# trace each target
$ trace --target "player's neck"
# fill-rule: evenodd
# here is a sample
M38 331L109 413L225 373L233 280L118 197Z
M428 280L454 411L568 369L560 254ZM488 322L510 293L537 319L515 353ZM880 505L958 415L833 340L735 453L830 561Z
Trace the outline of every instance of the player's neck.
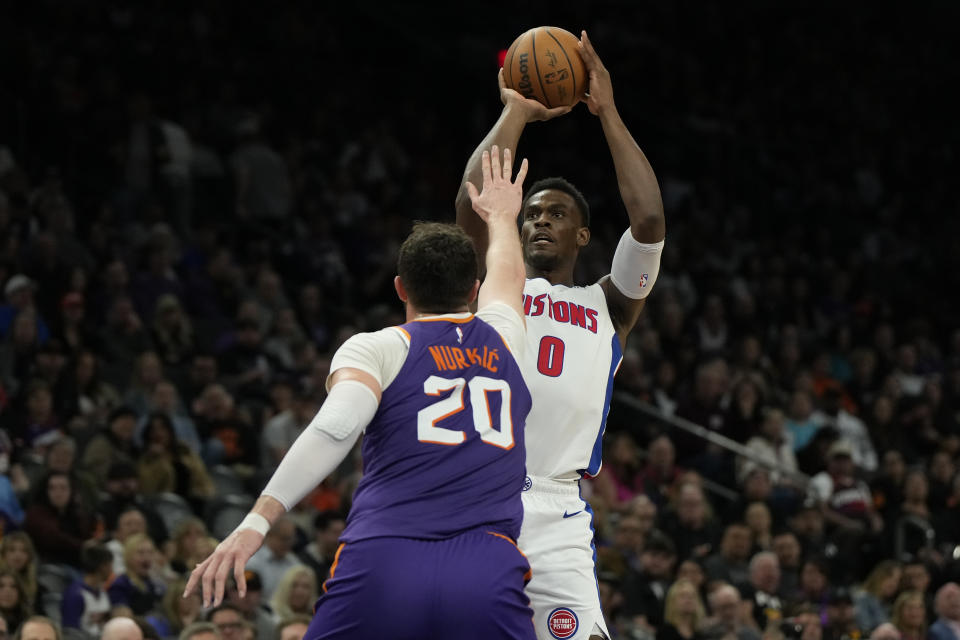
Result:
M459 313L468 313L472 310L467 305L441 313L422 312L418 310L411 304L407 304L406 309L406 322L411 322L419 319Z
M540 278L544 278L553 285L562 285L570 287L574 286L573 271L572 267L567 268L561 267L550 269L538 269L526 263L526 277L529 279Z

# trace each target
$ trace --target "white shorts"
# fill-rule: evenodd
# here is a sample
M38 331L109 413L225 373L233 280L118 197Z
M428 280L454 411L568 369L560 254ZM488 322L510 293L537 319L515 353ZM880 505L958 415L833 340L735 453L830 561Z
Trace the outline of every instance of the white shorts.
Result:
M522 495L524 517L518 544L530 563L532 577L526 588L534 614L534 621L538 640L586 640L599 629L605 636L610 637L602 615L595 571L595 550L593 546L592 510L580 496L579 483L528 477Z

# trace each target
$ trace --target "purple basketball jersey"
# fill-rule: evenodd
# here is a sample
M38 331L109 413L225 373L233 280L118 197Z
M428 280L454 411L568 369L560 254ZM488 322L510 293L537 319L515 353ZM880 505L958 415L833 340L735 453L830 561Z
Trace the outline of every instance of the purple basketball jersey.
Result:
M525 474L524 424L532 402L519 367L498 331L474 315L464 320L442 318L413 321L401 327L409 337L410 350L398 375L383 393L379 409L365 432L362 448L364 474L357 488L342 541L349 542L384 536L443 539L481 526L517 539L522 519L521 491Z

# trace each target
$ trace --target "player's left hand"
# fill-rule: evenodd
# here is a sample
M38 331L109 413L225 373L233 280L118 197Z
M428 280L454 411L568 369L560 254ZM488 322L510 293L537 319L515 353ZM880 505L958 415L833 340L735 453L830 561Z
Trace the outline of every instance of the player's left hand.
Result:
M512 222L519 212L522 201L522 185L528 169L528 163L525 158L522 162L515 181L511 182L512 170L512 154L510 148L504 148L502 166L498 145L493 145L491 151L484 150L482 156L482 190L478 192L477 187L468 181L466 186L474 210L488 225L493 218L500 217L508 218Z
M199 582L202 586L202 602L205 607L217 606L222 602L230 571L233 571L240 597L245 597L246 585L244 570L247 562L263 543L264 536L252 529L242 529L231 533L206 560L196 566L192 573L184 590L183 597L187 597L197 586Z
M592 114L597 115L603 110L614 105L613 91L609 72L604 66L588 37L587 32L583 29L579 43L580 53L589 75L588 93L580 99L585 103Z

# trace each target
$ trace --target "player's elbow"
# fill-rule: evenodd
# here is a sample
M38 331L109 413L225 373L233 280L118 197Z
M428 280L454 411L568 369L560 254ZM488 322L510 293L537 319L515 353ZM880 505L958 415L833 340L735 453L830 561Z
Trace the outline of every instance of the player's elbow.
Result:
M654 243L663 240L665 236L665 219L662 207L642 210L640 213L636 213L630 216L631 235L639 242L644 243ZM628 209L629 210L636 211L636 209Z

